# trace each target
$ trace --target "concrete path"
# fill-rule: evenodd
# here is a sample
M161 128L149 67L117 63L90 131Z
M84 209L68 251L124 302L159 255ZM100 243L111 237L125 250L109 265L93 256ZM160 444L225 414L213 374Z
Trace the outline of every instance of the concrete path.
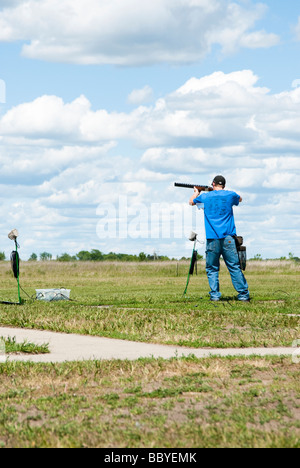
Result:
M7 357L2 352L1 361L5 360L14 361L48 362L59 363L67 361L92 360L109 360L113 359L130 360L134 360L144 357L165 358L180 357L192 354L199 358L208 357L213 355L224 356L242 356L257 355L261 356L272 355L286 355L291 356L295 354L295 348L292 347L288 348L255 348L233 349L210 349L212 348L199 349L143 343L98 337L58 333L26 329L4 328L0 326L0 337L15 337L17 342L21 343L26 340L35 344L49 344L50 353L42 355L11 355Z

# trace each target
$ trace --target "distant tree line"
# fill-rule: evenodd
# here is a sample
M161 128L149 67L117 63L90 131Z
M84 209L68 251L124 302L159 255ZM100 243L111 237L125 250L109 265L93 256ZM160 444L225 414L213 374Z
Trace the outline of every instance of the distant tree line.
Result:
M92 261L96 262L107 261L135 262L158 261L170 261L171 259L166 256L160 256L155 253L151 255L142 252L137 255L129 254L115 253L111 252L106 254L96 249L89 251L81 251L75 255L71 255L67 253L64 253L56 257L56 260L61 262L82 261ZM39 257L40 261L47 261L52 260L52 255L46 252L42 252ZM29 261L37 261L39 256L35 253L30 256Z
M300 258L296 256L292 253L290 252L288 255L288 257L284 256L283 256L275 260L280 260L282 261L287 260L291 260L297 263L300 262ZM252 258L248 260L255 260L262 261L264 260L261 254L257 254ZM268 260L267 258L266 260Z
M151 255L142 252L137 255L129 254L115 253L111 252L106 254L96 249L89 251L81 251L75 255L70 255L65 253L56 257L56 260L61 262L82 261L93 261L97 262L102 261L137 262L158 261L167 261L176 260L173 258L171 259L167 256L158 256L155 252ZM53 259L52 253L42 252L39 256L35 253L31 254L29 261L49 261ZM288 257L283 256L275 260L290 260L298 263L300 262L300 258L289 252ZM261 254L257 254L248 260L264 260ZM4 252L0 252L0 261L6 261L6 256ZM180 261L189 261L191 257L182 257ZM204 258L203 256L198 254L198 261Z
M47 261L52 260L52 254L47 252L44 252L40 254L40 260L43 261ZM32 253L29 259L29 261L37 261L38 259L38 257L36 253Z

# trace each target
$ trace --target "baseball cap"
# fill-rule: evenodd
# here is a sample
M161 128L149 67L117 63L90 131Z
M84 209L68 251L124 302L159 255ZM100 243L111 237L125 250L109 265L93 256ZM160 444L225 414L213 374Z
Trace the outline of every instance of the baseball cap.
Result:
M213 183L215 183L216 185L220 185L224 187L225 187L226 183L226 181L225 179L222 175L218 175L214 178Z

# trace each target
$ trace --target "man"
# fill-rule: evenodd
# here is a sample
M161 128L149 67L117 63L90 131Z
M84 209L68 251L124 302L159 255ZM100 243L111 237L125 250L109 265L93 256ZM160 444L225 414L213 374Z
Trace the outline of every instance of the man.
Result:
M225 190L226 181L223 176L219 175L214 178L212 185L214 190L200 193L195 187L194 193L190 200L190 205L194 206L198 204L203 204L204 208L205 226L207 243L206 258L206 270L209 284L211 289L210 294L211 301L219 301L221 297L219 286L220 256L222 255L231 277L232 283L238 294L238 300L246 302L250 301L248 285L240 266L239 257L237 251L234 237L236 234L236 230L232 206L237 206L242 202L242 198L234 192Z

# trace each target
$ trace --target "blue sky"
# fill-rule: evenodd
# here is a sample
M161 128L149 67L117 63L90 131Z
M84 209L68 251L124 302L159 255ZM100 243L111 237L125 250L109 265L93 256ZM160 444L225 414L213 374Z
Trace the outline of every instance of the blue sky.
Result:
M11 247L6 235L15 226L20 232L21 255L26 259L34 252L51 252L53 256L97 248L105 252L150 253L157 252L173 257L190 256L191 244L187 239L191 229L196 229L204 240L203 212L191 212L187 204L190 192L172 187L175 181L210 184L214 175L221 173L226 176L228 188L241 194L244 202L234 211L238 233L244 237L249 256L259 254L268 259L292 254L300 256L299 177L300 72L299 65L300 41L300 7L297 1L264 0L155 0L145 3L134 0L0 0L0 78L6 89L5 102L0 103L1 213L0 249L9 254Z

